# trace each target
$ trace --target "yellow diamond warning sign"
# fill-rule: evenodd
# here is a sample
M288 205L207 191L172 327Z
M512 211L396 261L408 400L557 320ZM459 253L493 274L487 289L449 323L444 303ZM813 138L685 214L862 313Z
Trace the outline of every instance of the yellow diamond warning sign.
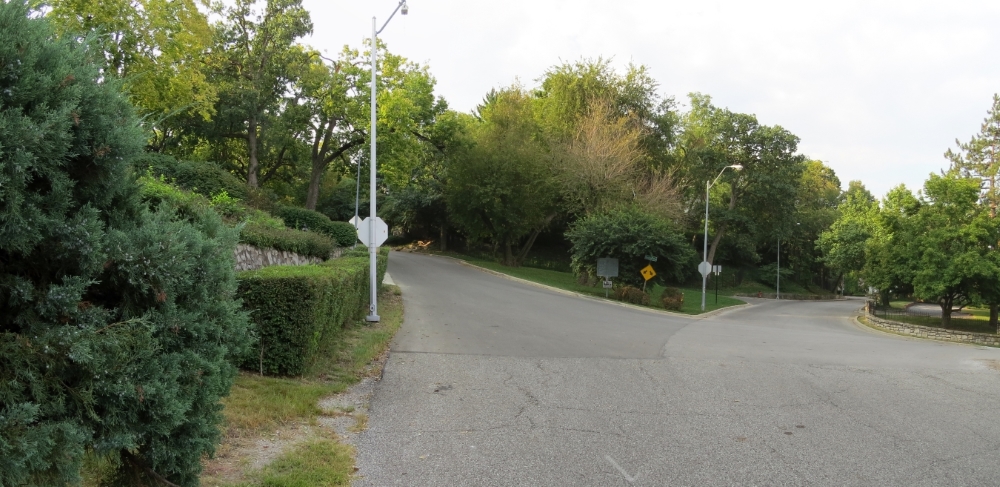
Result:
M648 265L640 271L645 280L647 281L655 277L656 273L651 265Z

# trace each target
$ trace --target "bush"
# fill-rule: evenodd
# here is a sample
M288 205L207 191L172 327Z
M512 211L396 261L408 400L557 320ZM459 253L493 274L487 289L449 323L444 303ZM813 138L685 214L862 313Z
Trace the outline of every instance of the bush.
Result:
M224 192L235 199L244 200L248 198L247 184L213 162L199 161L180 161L169 155L154 153L144 153L134 159L132 164L136 171L141 174L151 171L153 176L162 176L178 186L205 196L211 197Z
M661 301L664 308L668 310L680 311L683 307L684 299L684 294L677 288L671 287L667 287L663 292L661 296Z
M239 242L261 248L271 248L326 260L334 250L336 244L328 237L321 234L287 228L281 220L261 211L245 207L223 193L210 200L202 195L183 190L165 181L163 177L158 178L142 177L141 196L152 210L165 203L176 209L180 217L193 221L205 212L214 212L220 208L231 216L238 215L244 220L239 235Z
M614 294L616 299L634 304L649 305L650 301L650 295L636 287L626 285L615 289Z
M87 59L101 55L85 43L54 39L45 20L31 17L23 1L0 1L0 268L0 485L77 485L84 452L108 459L116 485L153 485L157 475L182 486L197 486L203 456L212 454L222 418L219 398L227 394L237 371L232 363L245 354L248 321L233 297L236 288L233 257L236 235L213 212L194 209L182 216L167 203L148 211L139 198L139 187L128 163L141 152L145 138L118 82L104 76Z
M639 271L649 263L644 257L650 255L658 257L658 261L652 264L657 273L655 282L664 283L670 280L680 282L695 269L695 254L680 231L670 222L635 207L625 207L587 216L577 221L566 234L572 245L572 270L578 276L582 274L595 275L597 259L607 257L619 259L619 272L618 281L635 286L643 285L643 278Z
M240 234L240 242L260 248L269 248L296 253L301 255L320 258L325 260L329 259L335 248L333 241L328 237L318 233L295 230L290 228L276 228L267 224L250 222L244 225Z
M239 274L239 292L256 328L258 341L243 362L245 368L270 375L302 375L317 358L317 352L329 349L332 341L336 340L342 327L351 320L362 317L367 308L369 297L369 261L367 256L351 256L335 259L320 265L296 266L274 266ZM378 257L377 266L378 283L380 287L388 261L388 248L383 248Z
M334 222L321 213L303 208L287 206L282 206L277 209L277 215L281 217L289 228L302 229L321 233L330 237L340 247L350 246L358 240L356 230L349 222Z

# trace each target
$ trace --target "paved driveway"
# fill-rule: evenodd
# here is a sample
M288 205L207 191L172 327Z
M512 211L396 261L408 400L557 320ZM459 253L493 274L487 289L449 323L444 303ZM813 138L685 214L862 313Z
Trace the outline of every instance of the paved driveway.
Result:
M637 310L554 292L488 274L441 257L392 253L389 272L403 290L406 318L372 402L367 428L358 446L359 486L766 485L1000 485L1000 423L995 419L1000 401L1000 350L903 338L857 327L849 317L861 302L806 302L750 300L752 305L702 319Z

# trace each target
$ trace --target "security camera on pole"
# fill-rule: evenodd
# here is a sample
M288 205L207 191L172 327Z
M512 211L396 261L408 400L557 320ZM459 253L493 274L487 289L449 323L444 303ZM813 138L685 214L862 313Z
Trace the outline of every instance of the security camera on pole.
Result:
M376 18L372 18L371 59L371 115L370 138L371 161L370 168L370 216L357 225L359 237L369 248L370 264L370 308L366 320L370 322L377 322L381 319L377 313L377 256L378 248L386 239L388 235L386 223L376 216L376 129L377 125L376 108L377 35L385 28L396 12L400 11L405 16L408 12L408 7L405 0L401 0L396 8L380 29L376 30Z
M698 267L699 272L703 277L701 304L701 311L705 311L706 301L706 295L707 277L712 271L712 265L708 262L707 255L708 228L709 214L709 190L721 177L725 170L731 168L737 171L741 171L744 167L740 164L737 164L724 167L717 177L712 182L706 181L706 204L703 255L703 260Z

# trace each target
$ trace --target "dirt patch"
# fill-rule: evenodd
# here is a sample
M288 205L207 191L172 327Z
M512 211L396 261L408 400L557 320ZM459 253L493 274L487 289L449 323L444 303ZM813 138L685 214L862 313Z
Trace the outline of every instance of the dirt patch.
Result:
M1000 371L1000 360L990 359L980 359L978 361L987 367L994 370Z

